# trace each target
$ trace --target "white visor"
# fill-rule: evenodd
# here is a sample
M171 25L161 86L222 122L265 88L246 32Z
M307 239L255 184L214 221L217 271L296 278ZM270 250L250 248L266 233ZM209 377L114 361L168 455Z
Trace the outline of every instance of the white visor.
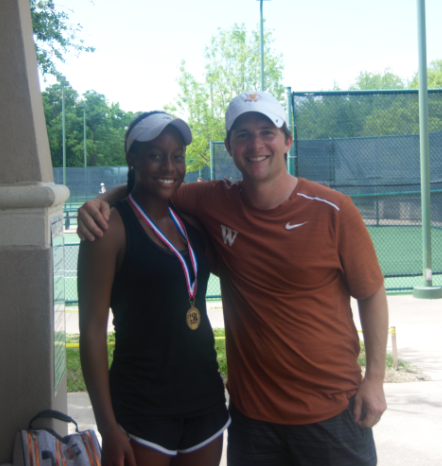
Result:
M183 120L178 118L174 118L166 113L162 112L153 114L145 118L133 127L126 140L126 152L128 152L131 146L134 141L147 142L152 140L159 136L166 126L172 125L178 129L182 136L186 146L192 142L192 135L189 125Z

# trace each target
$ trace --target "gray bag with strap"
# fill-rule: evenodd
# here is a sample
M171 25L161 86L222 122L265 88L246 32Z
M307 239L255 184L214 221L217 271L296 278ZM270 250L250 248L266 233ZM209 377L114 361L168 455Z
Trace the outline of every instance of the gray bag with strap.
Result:
M14 446L13 461L13 466L101 466L101 449L98 440L94 431L90 430L79 432L77 423L69 416L63 413L53 410L47 410L39 413L30 421L28 430L21 430L16 434ZM61 421L74 423L76 427L76 433L63 437L58 434L52 429L33 429L32 424L37 418L51 418Z

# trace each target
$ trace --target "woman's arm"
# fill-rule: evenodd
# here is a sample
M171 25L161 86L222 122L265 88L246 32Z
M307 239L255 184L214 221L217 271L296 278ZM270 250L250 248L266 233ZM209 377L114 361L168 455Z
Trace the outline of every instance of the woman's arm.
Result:
M78 266L78 284L80 331L80 354L83 373L93 407L98 429L103 439L103 449L102 460L103 466L124 466L125 461L131 466L136 466L131 446L127 437L119 428L113 412L110 395L107 347L107 325L111 291L117 264L121 263L125 244L125 233L123 223L117 211L112 211L110 216L108 233L102 238L94 242L83 242L80 247Z

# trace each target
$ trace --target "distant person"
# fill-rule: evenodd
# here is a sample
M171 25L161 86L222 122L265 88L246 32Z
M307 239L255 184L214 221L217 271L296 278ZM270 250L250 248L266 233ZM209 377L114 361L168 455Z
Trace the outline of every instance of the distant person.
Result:
M78 267L80 327L80 347L82 368L99 430L103 438L102 466L165 466L169 465L218 466L221 456L224 431L231 421L225 404L224 386L217 363L213 332L207 315L205 299L210 270L206 255L211 251L191 217L182 217L169 208L169 200L181 185L186 172L185 151L192 138L191 130L186 123L163 112L142 113L127 129L125 146L127 163L129 167L127 197L117 202L110 214L108 233L98 241L81 243ZM112 367L108 369L106 332L109 308L113 311L116 339Z
M204 181L203 178L199 177L197 180L197 182L203 182Z
M106 192L105 184L103 183L101 183L101 187L99 191L100 194L102 194Z
M326 465L373 466L377 463L372 427L379 421L386 408L383 386L388 325L388 309L382 274L370 236L361 216L350 197L316 183L290 175L286 168L286 157L292 143L292 135L286 124L286 112L278 101L266 91L241 93L230 102L225 119L226 136L225 146L244 179L235 183L225 180L189 184L179 189L172 198L173 206L203 222L218 251L225 326L231 423L228 437L227 466L322 466ZM101 199L90 200L79 212L79 234L82 239L104 236L92 218L105 230L109 207L102 199L113 202L124 194L122 187L108 191ZM358 363L359 343L350 305L350 296L357 298L366 348L367 366L364 378Z

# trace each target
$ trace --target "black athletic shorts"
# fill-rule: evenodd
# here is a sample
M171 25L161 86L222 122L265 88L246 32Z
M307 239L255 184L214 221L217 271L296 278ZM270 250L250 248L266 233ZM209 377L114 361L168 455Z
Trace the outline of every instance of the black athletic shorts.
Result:
M330 419L313 424L303 425L285 425L269 423L252 419L242 414L230 403L229 408L232 420L228 433L227 460L227 466L373 466L377 464L377 457L373 438L372 429L361 428L357 425L353 415L354 398L351 398L347 409L340 414Z
M220 403L216 410L205 414L192 417L162 418L154 418L136 422L125 422L124 425L120 424L120 428L133 440L147 447L151 448L167 455L174 456L180 453L189 453L205 446L222 434L230 423L230 416L224 403Z

